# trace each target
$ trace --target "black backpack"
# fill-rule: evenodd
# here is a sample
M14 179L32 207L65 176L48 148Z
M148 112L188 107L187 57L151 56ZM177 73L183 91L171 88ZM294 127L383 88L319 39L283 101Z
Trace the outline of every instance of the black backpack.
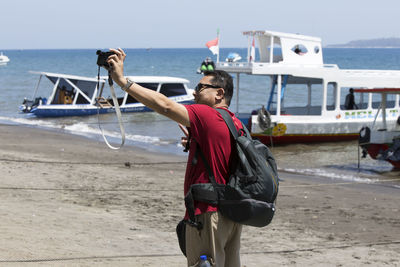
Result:
M267 146L257 140L253 140L247 128L243 125L243 135L239 134L234 125L232 118L228 112L222 109L216 109L222 116L228 127L236 143L238 158L238 163L236 169L232 173L228 180L226 185L216 183L214 175L204 155L197 144L196 154L195 159L199 154L209 175L211 183L201 184L192 184L185 198L185 204L189 215L189 219L186 223L201 229L202 225L196 221L194 210L194 201L198 201L216 205L221 213L235 222L251 226L262 227L268 225L271 221L275 212L275 201L277 196L279 183L277 168L275 160Z

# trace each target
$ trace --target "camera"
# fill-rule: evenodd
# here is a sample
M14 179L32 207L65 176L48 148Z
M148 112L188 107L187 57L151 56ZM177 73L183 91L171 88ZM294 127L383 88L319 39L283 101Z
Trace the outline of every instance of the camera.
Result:
M110 66L107 62L108 57L116 53L112 52L104 52L100 50L97 50L96 54L98 55L97 64L98 65L107 69L107 71L110 67Z

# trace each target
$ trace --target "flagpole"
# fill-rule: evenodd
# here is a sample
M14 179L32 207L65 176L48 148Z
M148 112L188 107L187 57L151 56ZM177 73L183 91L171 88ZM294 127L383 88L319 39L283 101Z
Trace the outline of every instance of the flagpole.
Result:
M219 46L220 48L220 35L219 37L220 33L219 35L219 29L217 29L217 33L218 47L217 59L217 63L219 63L219 58L220 50Z
M248 44L247 55L247 62L250 63L250 59L251 55L250 57L251 49L251 40L249 35L247 36L248 40Z

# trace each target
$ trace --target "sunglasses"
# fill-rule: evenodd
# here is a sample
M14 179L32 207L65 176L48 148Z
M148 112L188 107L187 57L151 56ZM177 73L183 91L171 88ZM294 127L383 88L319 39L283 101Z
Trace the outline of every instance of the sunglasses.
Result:
M206 84L198 83L194 90L197 92L199 92L207 88L213 88L215 89L220 88L222 87L214 85L208 84Z

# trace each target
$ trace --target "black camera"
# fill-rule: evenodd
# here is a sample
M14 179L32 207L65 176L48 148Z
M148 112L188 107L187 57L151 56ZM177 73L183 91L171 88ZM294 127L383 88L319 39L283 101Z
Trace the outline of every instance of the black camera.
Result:
M112 52L104 52L100 50L97 50L96 54L98 55L97 64L98 65L107 69L107 71L110 67L110 66L107 62L108 57L116 53Z

